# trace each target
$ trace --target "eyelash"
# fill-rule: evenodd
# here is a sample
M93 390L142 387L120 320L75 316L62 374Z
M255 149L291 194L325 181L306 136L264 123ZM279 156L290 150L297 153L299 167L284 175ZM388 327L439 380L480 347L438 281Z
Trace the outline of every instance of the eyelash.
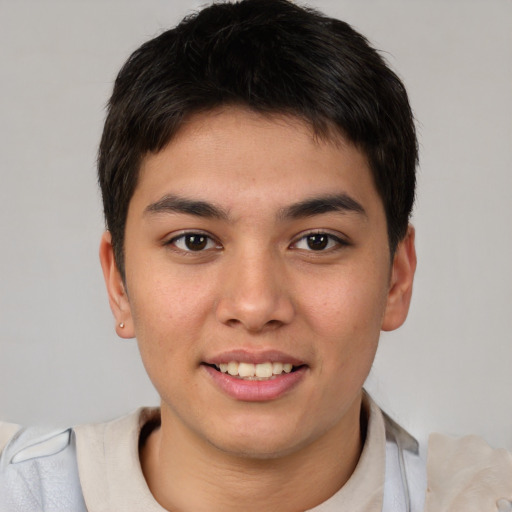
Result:
M213 237L206 233L202 232L191 231L187 231L173 237L164 244L170 246L175 250L179 252L187 254L192 253L202 253L214 248L220 248L221 246ZM179 247L177 244L181 239L185 245L186 244L186 240L192 237L198 237L206 240L205 244L206 243L205 247L195 250L185 247Z
M314 253L331 252L350 245L345 239L328 232L321 230L317 230L308 232L302 235L289 245L291 249ZM177 251L185 254L202 253L212 249L219 249L223 246L210 235L204 232L188 231L175 236L166 242L165 245L170 246ZM205 245L195 250L186 246L187 242L192 237L199 237ZM325 241L326 245L315 250L309 246L308 238L317 236L322 237L319 241L321 246ZM308 244L308 248L302 248L297 246L303 241ZM182 241L186 247L181 247L177 244Z
M308 252L317 253L325 253L335 251L350 245L348 241L338 236L323 230L314 230L301 235L296 241L291 244L292 249L301 250ZM326 242L327 246L317 250L313 249L309 246L307 249L298 247L298 245L302 240L308 245L308 238L316 236L325 237Z

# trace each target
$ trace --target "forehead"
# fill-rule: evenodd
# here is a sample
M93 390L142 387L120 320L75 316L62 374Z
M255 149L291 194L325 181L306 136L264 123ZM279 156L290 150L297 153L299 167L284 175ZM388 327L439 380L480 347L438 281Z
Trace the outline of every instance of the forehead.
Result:
M225 204L234 206L237 202L272 205L277 208L291 202L303 199L305 195L343 193L368 203L376 203L381 206L366 157L362 152L334 131L327 137L318 137L309 124L293 116L261 114L245 109L230 107L192 116L162 151L146 156L142 163L137 187L133 199L140 207L156 201L165 194L181 195L219 200Z

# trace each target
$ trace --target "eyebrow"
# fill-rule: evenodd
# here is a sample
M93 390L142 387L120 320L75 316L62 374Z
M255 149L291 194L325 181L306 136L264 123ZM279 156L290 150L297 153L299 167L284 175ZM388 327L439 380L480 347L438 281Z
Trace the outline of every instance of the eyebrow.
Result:
M332 212L351 213L353 212L366 217L367 213L361 204L347 194L343 193L309 198L289 206L281 210L278 217L282 219L299 219L323 214Z
M277 217L280 220L294 220L334 212L348 213L352 212L360 215L367 216L366 212L362 205L347 194L343 193L341 194L327 195L309 198L286 207L279 211ZM146 207L144 211L145 214L176 213L196 216L206 218L211 218L228 221L230 216L226 210L209 202L181 197L174 195L165 195L164 197Z
M191 215L199 217L220 219L221 220L228 220L228 212L221 208L205 201L190 199L173 195L166 195L157 201L149 205L145 208L144 213L154 214L167 213L177 213Z

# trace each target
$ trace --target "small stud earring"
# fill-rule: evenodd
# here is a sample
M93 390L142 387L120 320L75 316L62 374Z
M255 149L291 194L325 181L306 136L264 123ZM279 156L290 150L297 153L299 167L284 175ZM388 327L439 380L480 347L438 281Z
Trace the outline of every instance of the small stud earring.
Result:
M119 326L122 330L125 326L124 322L120 322L122 323L119 323Z

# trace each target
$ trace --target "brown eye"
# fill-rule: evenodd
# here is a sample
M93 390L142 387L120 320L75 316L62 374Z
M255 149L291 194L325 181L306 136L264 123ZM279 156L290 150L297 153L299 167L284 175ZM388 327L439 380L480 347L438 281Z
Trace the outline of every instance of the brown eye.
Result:
M184 252L199 252L212 249L218 246L214 240L209 236L205 234L191 232L193 233L185 233L169 241L169 244Z
M326 234L311 234L306 237L306 241L309 249L316 251L324 250L328 245L330 237Z
M341 248L349 244L341 238L329 233L323 232L312 232L303 236L294 243L292 245L293 249L296 249L304 251L321 252L327 252Z
M207 245L208 239L209 238L203 235L192 234L190 235L185 235L184 240L186 246L189 250L194 251L198 251L203 250Z

